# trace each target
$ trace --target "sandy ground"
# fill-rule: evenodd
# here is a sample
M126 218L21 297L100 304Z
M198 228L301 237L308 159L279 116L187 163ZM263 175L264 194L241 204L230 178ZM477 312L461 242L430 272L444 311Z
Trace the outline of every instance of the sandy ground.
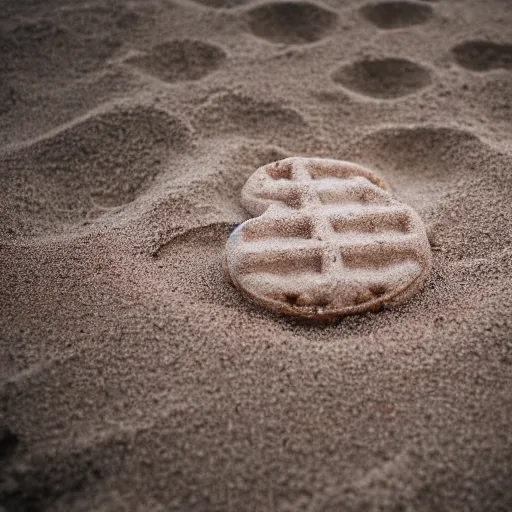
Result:
M509 0L370 1L324 0L320 3L217 0L2 1L0 17L0 511L452 511L510 511L512 507L512 7ZM278 317L247 302L225 279L220 263L229 231L247 217L238 200L245 179L261 164L295 154L353 160L377 170L390 182L398 198L415 208L426 224L434 256L432 272L423 291L403 306L316 327Z

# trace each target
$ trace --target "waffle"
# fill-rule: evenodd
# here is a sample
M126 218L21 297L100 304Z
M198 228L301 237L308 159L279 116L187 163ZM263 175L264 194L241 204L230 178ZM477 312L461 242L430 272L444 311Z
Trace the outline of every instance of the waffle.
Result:
M424 226L416 211L393 197L384 182L369 170L352 163L326 159L293 157L258 168L242 188L242 204L255 218L249 219L232 232L227 242L225 265L228 274L234 285L252 300L279 313L315 319L333 319L344 315L361 313L403 301L417 291L425 280L431 266L431 251Z

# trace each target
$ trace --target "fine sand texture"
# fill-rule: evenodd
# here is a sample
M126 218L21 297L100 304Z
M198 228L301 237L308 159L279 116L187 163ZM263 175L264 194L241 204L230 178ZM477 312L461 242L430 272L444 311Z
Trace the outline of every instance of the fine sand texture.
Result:
M511 511L512 507L512 12L510 0L322 0L277 2L270 0L2 0L0 7L0 512L75 511L268 511L291 512L386 511ZM260 165L291 156L318 157L354 161L383 175L398 199L414 208L425 224L433 253L432 270L422 291L402 305L322 326L283 318L247 301L227 280L221 266L229 233L249 216L240 203L241 186Z

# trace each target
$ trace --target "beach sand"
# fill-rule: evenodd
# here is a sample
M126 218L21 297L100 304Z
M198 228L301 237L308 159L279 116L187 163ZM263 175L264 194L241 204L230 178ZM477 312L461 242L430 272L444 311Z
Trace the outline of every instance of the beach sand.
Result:
M222 0L3 1L0 16L0 511L442 511L510 511L512 504L512 10L509 0L369 1L275 2ZM294 155L352 160L376 170L389 182L398 198L416 209L426 225L433 252L433 269L422 291L401 306L324 325L312 325L276 316L245 300L222 274L223 249L231 229L249 217L239 202L241 186L259 165Z

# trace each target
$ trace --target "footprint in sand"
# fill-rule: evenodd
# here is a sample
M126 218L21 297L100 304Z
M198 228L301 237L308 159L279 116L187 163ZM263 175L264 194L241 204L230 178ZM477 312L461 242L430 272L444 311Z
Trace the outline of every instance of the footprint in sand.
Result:
M248 22L250 31L256 36L273 43L296 44L305 44L317 41L326 36L334 27L337 22L337 14L317 4L306 2L287 2L264 3L253 8L248 11Z
M427 22L433 16L433 9L428 5L403 1L390 1L364 5L359 12L369 21L381 29L398 29L420 24Z
M482 144L478 138L469 132L447 127L431 126L393 127L378 129L368 134L346 149L345 158L356 161L364 165L382 170L388 177L392 188L397 182L401 184L401 199L416 208L420 208L428 198L429 204L435 203L437 199L447 193L450 187L454 187L465 173L474 166L475 154L482 151Z
M469 132L448 127L430 126L394 127L378 129L365 136L347 150L349 156L365 165L386 170L390 175L390 179L398 177L400 182L409 180L426 181L435 184L449 180L458 179L457 175L462 174L466 171L473 152L480 149L482 145L481 141L474 135Z
M345 150L344 155L347 159L356 160L362 164L383 170L389 178L389 185L400 184L400 199L424 213L431 235L434 251L459 259L495 255L510 246L510 236L503 236L510 224L508 212L498 209L491 214L494 204L508 205L512 186L512 180L504 170L511 165L511 157L488 145L470 132L450 127L434 126L417 126L413 127L391 127L379 129L363 137ZM488 216L488 222L502 224L503 230L497 230L492 243L482 243L482 211ZM444 240L443 231L452 231L450 242Z
M220 67L226 58L226 53L218 46L198 40L172 40L153 47L147 54L130 58L127 62L162 80L170 83L174 82L200 79L208 75Z
M332 79L348 89L363 95L380 99L392 99L409 95L426 87L432 83L432 72L425 67L406 59L396 58L382 58L380 59L366 59L347 64L336 70L332 75Z
M13 69L41 79L51 80L54 85L68 78L98 70L114 53L120 44L117 39L108 34L91 35L85 37L63 24L47 20L20 22L10 30L6 30L0 34L0 55L2 55L2 65L9 69Z
M37 142L26 148L16 150L3 156L0 165L0 204L4 205L0 233L21 236L60 232L80 223L96 218L112 209L126 204L136 199L161 169L169 156L187 148L189 139L188 129L183 122L160 110L140 106L132 109L119 109L91 117L59 132L51 137Z
M245 135L258 138L264 137L289 139L303 136L306 129L307 123L300 113L293 109L271 101L262 101L242 94L229 92L216 95L200 108L196 117L196 127L210 136L221 136L225 134L240 135Z
M499 69L512 70L512 44L508 44L474 40L475 41L467 41L455 46L452 50L456 62L461 66L470 70L480 72L489 71L495 69Z

